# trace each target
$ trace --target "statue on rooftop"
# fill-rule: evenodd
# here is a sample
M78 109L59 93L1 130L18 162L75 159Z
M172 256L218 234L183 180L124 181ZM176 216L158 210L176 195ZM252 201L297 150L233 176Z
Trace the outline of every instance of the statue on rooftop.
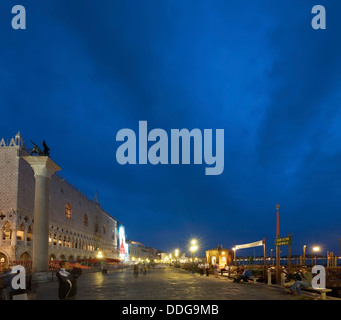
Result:
M45 141L43 141L43 152L40 148L40 147L31 140L31 142L34 146L34 147L30 149L29 153L32 155L36 154L40 156L49 156L49 150L50 150Z

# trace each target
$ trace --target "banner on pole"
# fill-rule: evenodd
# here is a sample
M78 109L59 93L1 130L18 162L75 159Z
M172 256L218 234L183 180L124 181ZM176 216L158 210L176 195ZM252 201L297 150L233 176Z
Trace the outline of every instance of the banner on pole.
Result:
M237 250L241 249L250 248L258 246L263 246L265 241L261 240L256 242L246 244L238 245L237 244L234 248Z

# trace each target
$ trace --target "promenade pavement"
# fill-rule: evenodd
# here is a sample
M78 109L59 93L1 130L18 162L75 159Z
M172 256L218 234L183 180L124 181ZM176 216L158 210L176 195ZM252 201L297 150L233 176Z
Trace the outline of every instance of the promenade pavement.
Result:
M84 273L78 280L78 289L77 300L291 300L318 299L319 295L312 295L308 296L304 295L300 297L288 295L284 289L273 286L270 287L263 283L234 283L225 277L220 276L217 278L212 275L207 277L192 273L188 271L171 267L151 269L146 275L140 273L137 278L133 274L132 269L114 270L110 270L104 275L100 272L94 272ZM37 284L34 292L29 295L30 300L58 300L58 283L56 280Z

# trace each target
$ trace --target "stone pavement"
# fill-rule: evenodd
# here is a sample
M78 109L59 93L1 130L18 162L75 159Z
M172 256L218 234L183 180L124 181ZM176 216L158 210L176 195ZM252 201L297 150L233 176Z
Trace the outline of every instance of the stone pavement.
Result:
M298 297L289 295L285 293L284 289L273 286L270 287L263 283L234 283L229 279L220 276L217 278L212 275L208 277L197 274L193 274L188 271L168 267L151 269L146 275L140 273L138 277L133 276L132 269L114 270L109 270L107 274L102 275L102 272L94 272L84 273L78 280L78 291L77 300L288 300L317 299L318 295ZM38 284L34 294L29 295L31 300L57 300L58 281L51 281Z

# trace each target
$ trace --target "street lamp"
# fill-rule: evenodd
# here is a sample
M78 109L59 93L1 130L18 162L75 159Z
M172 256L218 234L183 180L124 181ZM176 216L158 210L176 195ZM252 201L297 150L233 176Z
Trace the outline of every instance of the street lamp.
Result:
M279 232L280 234L279 229L279 210L280 206L278 203L276 206L277 213L276 216L276 238L279 238Z
M280 248L278 244L276 247L276 277L277 283L278 285L281 281L280 276ZM279 210L280 206L278 203L276 206L277 215L276 216L276 239L280 238L279 237Z
M102 251L98 251L97 256L98 260L99 259L102 270L102 275L105 270L104 269L103 255Z
M303 265L306 265L306 245L303 245Z
M315 252L315 266L317 263L317 259L316 254L320 251L320 247L316 246L313 247L313 252Z
M175 254L176 264L176 268L178 264L179 249L175 249L174 256Z
M192 253L192 273L194 273L194 255L195 253L198 249L197 241L198 240L195 239L191 240L190 252L191 251Z
M234 253L234 264L236 265L237 264L236 261L236 250L237 250L234 246L232 249Z

